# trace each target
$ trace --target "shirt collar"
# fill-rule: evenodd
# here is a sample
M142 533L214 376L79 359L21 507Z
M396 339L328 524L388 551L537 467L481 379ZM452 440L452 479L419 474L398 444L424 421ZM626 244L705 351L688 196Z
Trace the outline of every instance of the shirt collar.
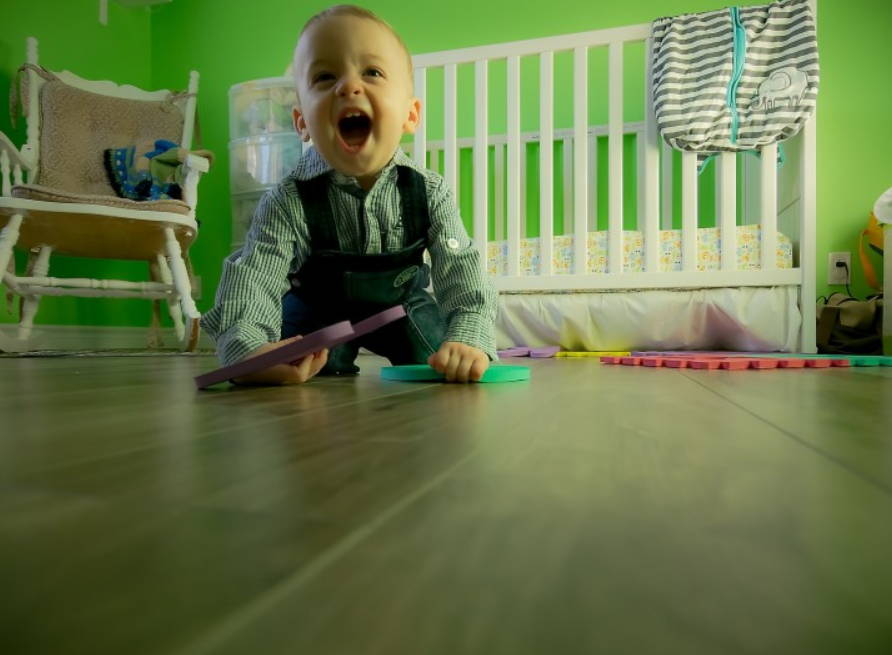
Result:
M329 173L333 182L339 186L360 188L355 178L345 175L335 170L314 147L308 146L291 175L302 182ZM381 171L378 179L396 176L396 166L407 166L417 170L421 170L417 163L398 147L394 155Z

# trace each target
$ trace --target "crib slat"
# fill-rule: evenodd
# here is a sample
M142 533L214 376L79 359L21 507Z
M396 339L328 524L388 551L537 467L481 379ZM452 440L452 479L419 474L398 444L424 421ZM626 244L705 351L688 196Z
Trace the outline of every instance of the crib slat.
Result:
M474 161L474 221L473 240L480 254L480 265L484 275L487 270L487 236L488 218L487 214L488 198L488 90L487 60L481 60L475 63L475 132L473 153Z
M420 123L414 135L414 160L423 167L427 166L426 159L427 142L426 133L427 129L426 110L426 68L416 68L414 72L414 90L415 96L421 101L421 110Z
M800 162L799 177L801 186L799 252L800 292L799 303L802 314L802 323L800 341L800 347L803 353L816 353L816 342L815 323L816 305L814 301L816 293L816 117L814 113L806 122L802 131L802 150Z
M539 150L540 170L539 174L540 216L540 275L553 275L553 128L553 97L554 93L553 74L553 52L545 52L540 55L540 136Z
M507 203L508 215L508 276L519 276L520 222L521 179L520 162L520 57L508 57L507 66L507 110L508 144L507 180L508 194Z
M717 174L717 216L720 227L721 249L721 269L725 271L737 269L736 197L736 153L730 152L723 152L718 155L717 160L718 169Z
M573 151L571 138L564 138L562 141L562 166L563 170L562 177L563 221L563 234L572 234L574 225L573 218Z
M434 172L440 173L440 159L439 152L436 148L432 148L429 154L430 158L429 167Z
M620 41L609 45L609 129L608 140L609 162L609 193L608 200L609 214L608 267L609 273L623 273L623 252L623 221L623 45Z
M598 137L594 134L590 134L588 144L588 179L592 182L589 184L588 203L588 230L591 232L597 231L598 227L597 190L598 185L597 168L597 145Z
M574 73L574 128L573 147L574 223L574 273L583 274L587 272L587 222L586 218L587 206L587 135L588 113L588 81L587 77L588 51L587 47L576 47L574 51L573 69Z
M579 274L587 273L588 253L588 242L586 212L586 204L588 200L588 108L588 48L581 47L573 49L573 236L573 272Z
M521 139L519 146L520 176L519 193L519 214L520 218L519 222L521 235L525 235L527 223L527 167L527 142Z
M458 184L458 176L457 119L457 65L449 64L444 67L444 168L443 175L447 184L455 192L457 202L459 193Z
M643 186L645 262L645 271L659 273L660 242L659 237L659 193L658 184L660 149L657 126L652 101L652 78L651 71L652 59L651 55L652 39L648 38L645 45L646 77L644 105L647 109L645 116L645 129L643 135L639 134L638 139L643 146L643 172L639 172L639 180L643 180L639 187Z
M645 147L646 125L645 130L638 132L633 132L635 139L635 158L636 170L634 179L637 181L636 188L636 210L635 221L636 229L641 229L644 225L645 186L644 167Z
M667 230L672 229L673 223L673 150L665 140L661 140L661 223L662 229Z
M693 272L697 270L698 260L697 246L698 242L698 194L697 157L696 153L684 151L681 156L682 178L682 270L686 272Z
M760 245L761 259L760 265L762 270L774 270L776 266L777 226L777 168L776 164L777 156L777 142L765 146L761 149L760 182L761 241Z
M495 239L502 242L505 238L505 145L499 143L494 145L494 205Z

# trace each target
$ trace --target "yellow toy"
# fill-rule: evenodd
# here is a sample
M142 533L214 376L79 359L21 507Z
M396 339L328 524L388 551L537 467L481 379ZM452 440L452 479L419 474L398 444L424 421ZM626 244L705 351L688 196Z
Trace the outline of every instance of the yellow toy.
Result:
M864 247L864 239L867 238L868 246L882 256L884 255L883 236L883 227L880 222L887 223L892 223L892 188L883 193L876 202L873 210L870 214L867 228L861 232L859 240L859 249L860 259L867 283L876 290L882 291L882 286L878 282L873 266L868 257Z

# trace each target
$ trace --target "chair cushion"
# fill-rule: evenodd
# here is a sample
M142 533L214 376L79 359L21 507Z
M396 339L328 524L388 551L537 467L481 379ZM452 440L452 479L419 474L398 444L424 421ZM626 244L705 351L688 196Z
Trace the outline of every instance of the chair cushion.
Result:
M154 211L169 212L184 215L190 215L190 208L185 202L174 199L167 199L151 201L137 201L115 196L84 194L80 194L38 185L25 184L13 186L11 192L12 197L30 200L51 202L80 203L99 205L139 211Z
M40 90L40 140L38 177L32 181L42 186L73 193L115 196L115 192L108 179L104 164L103 154L106 149L134 145L139 153L151 151L157 138L179 143L182 136L184 118L181 109L171 101L141 101L103 95L71 86L56 78L43 83Z

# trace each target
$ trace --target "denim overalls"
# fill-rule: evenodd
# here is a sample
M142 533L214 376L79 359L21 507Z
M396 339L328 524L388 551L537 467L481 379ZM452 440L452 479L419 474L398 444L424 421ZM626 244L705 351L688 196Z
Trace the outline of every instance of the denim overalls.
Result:
M423 260L430 220L424 178L410 167L398 166L398 187L401 198L403 225L409 246L396 252L377 254L359 254L340 251L328 194L329 177L325 175L305 181L296 181L309 232L311 253L299 271L291 275L292 288L283 298L282 339L310 332L342 320L358 321L397 304L405 306L407 316L366 336L338 346L329 352L328 362L320 374L354 374L360 370L353 364L360 346L389 359L393 365L426 363L429 356L439 348L446 335L446 323L436 302L426 290L430 280L429 268ZM365 215L360 217L360 229L365 231Z

